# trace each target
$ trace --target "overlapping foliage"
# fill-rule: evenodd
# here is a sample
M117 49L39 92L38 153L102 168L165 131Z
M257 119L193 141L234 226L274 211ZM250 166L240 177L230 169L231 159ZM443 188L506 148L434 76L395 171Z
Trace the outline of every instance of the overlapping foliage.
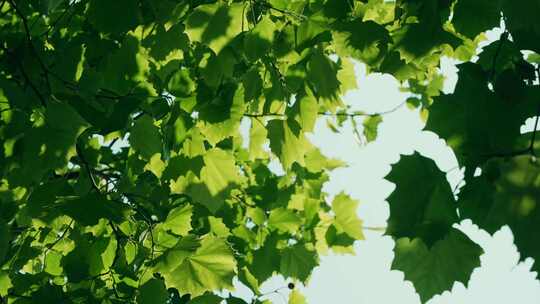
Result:
M363 141L374 141L383 113L349 112L339 98L356 84L351 58L364 62L371 72L390 73L413 94L407 103L428 114L427 127L448 141L465 170L465 186L456 199L445 178L433 162L417 154L403 157L387 178L398 186L389 199L391 213L387 233L396 239L394 268L405 272L406 279L413 282L423 301L450 288L455 280L466 283L473 268L479 265L480 248L452 225L467 217L490 232L510 224L523 257L540 258L539 224L538 166L527 159L535 154L535 132L521 136L520 127L526 118L538 115L537 53L524 60L520 50L540 52L539 1L435 0L302 0L190 1L157 0L1 0L0 5L0 239L0 302L18 303L245 303L237 298L217 295L211 292L231 288L234 276L254 292L253 304L266 301L258 286L274 274L306 283L320 256L328 251L350 252L353 241L363 238L361 220L356 217L357 202L342 193L329 204L322 188L331 170L344 164L324 157L306 138L319 116L334 117L339 125L349 119ZM442 95L438 66L442 55L468 62L459 66L459 81L454 94ZM486 47L475 63L469 62L484 31L499 25L502 15L507 29L500 40ZM239 130L242 120L249 124L249 141L244 142ZM267 167L276 158L285 174L275 174ZM305 303L303 296L294 290L289 303ZM478 177L473 174L478 167L483 171Z

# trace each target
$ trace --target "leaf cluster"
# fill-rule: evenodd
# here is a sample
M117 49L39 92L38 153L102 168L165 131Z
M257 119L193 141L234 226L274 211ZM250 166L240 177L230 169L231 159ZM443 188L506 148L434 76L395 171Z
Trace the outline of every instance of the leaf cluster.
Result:
M538 88L535 84L538 55L523 61L520 50L540 51L540 28L536 21L540 8L536 2L456 0L395 0L291 0L184 0L78 0L0 0L0 250L0 303L221 303L244 303L233 296L218 296L212 292L231 288L234 276L253 291L252 303L265 303L259 285L276 273L294 281L307 282L321 255L331 250L351 253L353 241L363 238L361 220L356 217L357 201L341 193L331 203L322 189L330 171L344 164L324 156L307 138L319 116L329 116L329 127L337 130L346 121L351 121L361 142L373 141L385 113L350 112L340 99L346 91L356 87L352 59L364 62L371 72L389 73L399 80L413 95L408 104L430 114L426 126L448 141L468 173L480 166L487 173L477 177L467 174L466 185L455 204L453 193L434 164L418 155L403 158L387 178L399 186L389 200L392 212L387 233L397 238L395 268L404 271L424 300L449 288L455 280L465 282L478 262L479 247L450 225L468 216L492 231L505 224L528 235L515 238L524 255L538 257L539 242L531 233L539 222L534 190L538 180L524 161L511 165L498 158L534 155L535 132L524 137L518 130L524 119L537 113ZM499 24L501 11L509 31L484 50L477 62L460 65L460 81L453 95L441 95L442 76L437 73L442 55L470 61L483 31ZM427 181L417 201L410 201L420 181ZM306 302L297 290L291 292L290 303ZM474 198L489 191L490 203L484 205ZM268 169L274 159L282 166L282 175ZM240 135L241 126L249 128L248 141Z

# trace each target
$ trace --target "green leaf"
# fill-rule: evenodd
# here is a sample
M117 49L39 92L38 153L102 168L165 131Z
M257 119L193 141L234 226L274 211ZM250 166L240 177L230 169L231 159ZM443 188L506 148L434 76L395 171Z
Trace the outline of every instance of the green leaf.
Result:
M160 262L159 268L165 270L162 274L168 287L173 287L178 289L181 294L189 293L194 297L201 295L208 291L216 291L225 288L233 288L232 281L236 271L236 262L229 247L225 241L219 238L207 236L201 241L200 246L193 253L193 245L196 244L191 241L179 245L167 253L164 261Z
M250 288L256 295L260 294L259 287L259 282L249 270L245 265L244 267L243 267L239 270L238 277L241 282Z
M231 235L229 228L224 224L222 219L211 216L208 219L210 225L210 229L212 233L218 237L223 238L225 238Z
M234 68L236 61L234 54L230 48L225 48L217 55L211 55L208 59L207 63L202 72L203 79L205 80L206 84L211 87L216 88L223 82L227 80L233 76Z
M24 136L18 143L24 146L17 159L25 164L18 172L19 176L9 182L15 185L35 182L39 181L47 170L65 168L70 158L76 155L76 145L78 136L88 127L88 123L79 116L75 109L66 103L51 103L45 111L44 122L42 113L38 114L42 119L35 118L35 126L19 134ZM26 124L26 119L19 122Z
M46 14L50 14L48 13L52 12L64 2L66 1L64 0L44 0L40 2L43 7L45 15Z
M347 165L340 160L336 159L330 159L326 157L322 154L318 148L312 146L312 149L307 152L305 156L305 166L309 171L314 173L319 172L325 169L328 170L332 170L340 167L344 167Z
M513 103L502 99L489 89L487 83L487 73L483 71L481 66L473 63L459 64L459 79L453 95L444 95L434 98L434 102L430 109L426 129L434 132L447 141L448 145L453 148L459 161L463 163L480 163L485 160L485 155L499 154L519 149L520 129L523 122L533 110L532 103L527 101L533 93L532 89L524 92L526 98L520 102ZM491 125L489 121L497 120L499 123ZM515 90L515 95L520 94L519 90Z
M340 20L341 19L346 19L347 15L351 13L354 8L354 4L350 2L347 0L330 0L326 2L323 10L326 16Z
M139 39L130 33L123 40L120 48L108 54L103 54L102 56L108 55L105 60L100 61L101 64L98 71L102 76L102 88L109 90L117 94L122 94L129 95L137 87L142 90L147 91L152 91L147 78L150 67L149 57L147 53L143 51ZM122 70L122 74L117 72Z
M443 26L443 22L449 18L451 1L428 1L415 8L416 3L406 2L400 4L412 14L406 16L410 19L416 18L417 22L409 22L392 32L392 37L394 44L403 60L407 63L417 60L421 60L422 57L427 56L447 45L453 47L457 47L463 42Z
M365 136L368 143L373 141L377 138L378 132L378 127L381 122L382 122L382 118L379 114L374 116L370 116L365 119L364 119L363 123L364 131L363 129L364 136Z
M316 96L327 99L333 99L337 98L339 91L340 83L337 77L338 69L337 65L333 62L324 54L315 48L308 62L307 66L308 78L310 81L313 92Z
M539 64L540 62L540 54L536 53L532 53L527 56L527 61L531 63Z
M101 0L73 1L59 0L9 1L0 6L1 71L0 78L0 257L0 293L4 300L29 303L114 302L235 303L243 301L226 295L239 264L238 278L260 299L259 285L274 275L307 280L321 253L354 253L354 240L362 237L361 222L356 216L357 203L341 194L330 207L323 188L340 161L327 158L307 139L321 113L337 116L327 127L338 134L346 121L351 121L360 140L375 141L380 115L361 120L347 119L358 114L345 105L341 97L356 86L354 59L360 61L362 73L382 73L397 80L431 130L449 144L465 172L465 184L456 205L444 175L432 162L416 155L404 158L387 177L398 187L390 197L389 234L398 240L398 249L410 243L420 253L408 255L397 249L397 261L423 294L444 291L454 279L464 280L476 258L476 247L460 240L452 226L463 216L491 233L508 224L522 257L540 258L538 231L538 169L531 155L540 153L536 133L520 134L525 121L537 115L540 90L534 64L540 52L539 1L436 0L426 1L345 0L177 1ZM455 93L442 95L441 57L461 60ZM485 36L479 33L499 24L502 14L506 30L500 38L476 53ZM291 302L306 302L293 291ZM249 140L244 140L247 124L250 118ZM526 62L521 52L533 51ZM469 262L454 262L465 254Z
M521 256L521 261L532 256L536 261L540 260L540 240L538 234L530 232L540 229L540 205L538 199L538 195L540 183L540 169L537 163L531 162L529 156L522 156L507 160L492 160L483 166L481 175L473 178L464 186L459 195L459 206L460 214L465 218L472 219L474 223L491 234L494 233L507 224L512 231L515 244ZM535 262L532 267L533 271L539 272L540 264Z
M392 2L388 2L383 0L369 0L365 6L365 12L363 17L363 21L373 21L380 25L384 25L390 23L395 19L397 14L399 14L399 3Z
M115 260L116 254L116 248L118 247L118 243L116 239L112 238L100 238L99 240L91 245L90 251L88 255L90 262L90 274L95 275L99 274L103 270L110 269L113 264Z
M96 0L91 0L88 10L89 18L97 30L107 33L120 33L128 31L135 28L139 21L140 16L140 12L137 0L120 0L116 1Z
M265 150L263 145L267 142L268 132L266 128L261 121L255 118L251 118L251 124L249 136L250 136L249 145L249 156L250 160L258 159L263 158L268 158L268 154Z
M150 158L149 162L145 165L144 169L149 171L153 173L156 177L161 178L162 174L165 169L165 164L166 163L161 160L161 153L156 153Z
M341 93L344 94L351 90L358 88L357 84L355 68L353 61L346 57L344 58L340 58L339 62L340 64L340 68L337 74L337 78L341 85L340 90Z
M308 87L305 88L305 93L299 96L296 102L298 103L299 111L299 115L298 122L302 128L306 132L313 132L314 127L318 116L319 109L319 105L316 98L310 88Z
M309 47L313 45L316 37L326 31L326 25L320 19L316 18L310 18L303 21L298 27L296 35L296 43L298 48L301 49Z
M246 102L251 101L258 99L262 92L263 83L258 69L250 69L245 75L242 80L243 82L245 100Z
M184 32L184 28L183 24L179 23L167 29L161 26L156 25L156 34L148 37L148 42L150 50L150 55L158 60L162 60L166 61L180 51L183 52L188 48L189 43L189 39Z
M360 240L364 239L362 228L363 227L362 222L357 216L358 202L350 198L350 197L343 192L337 195L336 195L332 203L332 209L335 214L335 225L339 232L343 232L347 234L351 237L355 239Z
M316 252L308 249L302 244L296 244L292 246L284 249L281 253L280 271L284 276L289 277L295 278L301 280L302 282L306 282L310 275L312 271L318 264L318 260Z
M131 129L129 140L132 147L146 159L150 159L154 154L162 152L162 146L161 135L158 128L154 124L153 118L145 114L138 118Z
M63 79L71 81L78 81L81 77L83 72L84 62L84 49L80 42L76 40L71 40L62 48L61 53L61 61L59 61L59 64L54 67L54 73ZM64 85L60 82L59 87L61 87Z
M148 281L139 288L139 294L137 297L137 303L140 304L163 303L166 303L169 298L169 294L163 282L159 280L155 279L151 279Z
M63 269L61 263L62 258L62 254L52 251L51 251L46 254L45 261L44 260L45 266L45 271L50 274L55 276L59 276L63 274Z
M452 22L457 31L472 39L482 32L499 26L501 17L500 12L500 5L499 1L481 0L458 0L454 7Z
M112 265L115 259L118 243L116 239L109 237L103 237L95 238L87 234L88 235L75 235L73 238L77 245L73 250L63 257L61 263L64 270L69 281L75 283L80 282L90 276L95 276L101 273L108 271Z
M10 288L13 287L11 280L7 272L3 271L0 271L0 296L4 297L5 296L7 295Z
M374 62L382 56L386 50L386 44L390 39L388 31L382 26L372 21L363 22L360 18L350 21L338 23L332 34L336 49L337 54L343 57L352 57L356 59L361 60L369 64Z
M126 206L119 202L108 200L104 195L96 193L90 193L88 195L71 199L63 200L55 207L63 213L69 216L79 223L84 226L92 226L98 224L100 219L107 219L118 224L126 218L129 211Z
M134 260L136 256L137 252L137 247L131 242L127 242L124 247L125 256L127 264L131 264Z
M254 61L265 56L272 45L274 38L274 34L276 30L276 26L268 16L264 16L251 31L248 32L244 37L244 49L247 57L252 61Z
M217 54L237 35L243 31L242 25L247 23L247 21L244 23L245 19L243 14L245 6L241 3L236 3L229 5L219 2L212 4L204 4L195 8L188 18L186 24L186 32L192 42L199 42L208 46Z
M343 232L339 232L335 225L328 226L328 228L324 236L327 244L329 248L332 248L333 252L340 253L346 253L353 254L355 249L352 247L354 245L355 239L351 237L347 234Z
M187 304L218 304L222 303L223 300L224 299L214 294L205 293L204 295L196 297L188 302Z
M163 224L163 228L167 229L180 236L186 236L190 232L192 228L191 224L191 220L193 213L193 206L189 204L185 204L185 205L177 207L171 210Z
M304 164L304 157L307 147L307 140L304 136L303 131L299 125L295 120L287 119L289 120L273 120L269 122L267 126L270 143L270 147L273 153L277 155L285 169L289 169L295 162L303 166Z
M224 96L220 96L211 102L205 105L201 110L200 115L200 119L204 121L199 124L201 133L206 137L205 139L213 146L227 138L234 136L238 129L245 110L243 87L233 85L224 90Z
M226 304L248 304L247 302L240 298L238 298L230 296L227 300Z
M386 234L390 235L397 239L407 237L412 239L418 238L428 246L445 237L452 225L458 221L457 208L452 191L444 173L439 170L433 161L415 152L411 157L403 155L398 163L392 166L392 170L385 178L396 185L396 188L388 198L390 209L390 216L387 227Z
M236 166L234 157L229 153L218 148L210 149L203 157L204 167L201 169L200 178L201 183L196 184L191 186L189 190L190 195L198 202L207 207L210 211L215 212L223 205L223 199L228 196L231 189L236 185L240 183L240 177Z
M281 254L278 250L276 246L276 239L270 235L266 240L262 246L256 250L253 251L253 261L249 266L249 270L258 281L260 285L273 275L274 272L280 269L281 258Z
M540 4L535 1L526 1L517 6L514 1L502 0L502 10L504 13L505 25L509 30L513 40L519 47L521 49L531 50L540 53L540 43L538 38L540 37L540 29L536 20L537 17L540 12Z
M180 97L187 97L191 95L195 90L196 86L195 82L191 78L187 69L180 69L172 75L168 83L168 90L174 95Z
M394 249L395 257L392 265L392 269L403 271L405 275L405 279L412 282L421 298L422 302L425 302L434 296L451 289L455 281L467 284L473 269L480 266L480 256L482 253L482 249L461 232L453 228L445 238L437 241L430 249L421 239L400 238L396 241L396 245Z
M0 264L3 264L3 262L6 256L9 246L8 247L10 240L9 228L7 224L0 218Z
M288 303L289 304L307 304L307 302L305 298L299 291L295 290L294 290L289 294Z
M298 229L302 223L301 218L294 212L290 210L283 208L279 208L271 211L269 217L268 222L268 226L272 229L276 229L281 232L295 233Z

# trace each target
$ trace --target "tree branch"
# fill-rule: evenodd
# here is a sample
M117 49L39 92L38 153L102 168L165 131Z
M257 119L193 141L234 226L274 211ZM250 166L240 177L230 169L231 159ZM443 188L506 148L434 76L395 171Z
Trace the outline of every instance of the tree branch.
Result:
M403 102L398 105L388 110L380 112L373 113L355 112L350 113L346 112L339 112L335 113L327 112L318 112L317 114L322 116L345 117L370 117L381 116L393 113L394 112L403 106L407 102ZM258 118L263 117L287 117L287 115L283 113L244 113L243 116L248 117Z
M504 158L520 156L525 155L529 155L536 158L535 146L536 136L540 122L540 108L535 120L533 132L532 133L530 142L528 147L524 149L509 152L505 152L497 153L499 152L489 154L481 155L482 157L491 158Z
M45 253L45 254L49 251L64 238L74 222L74 220L71 220L67 226L57 238L54 242L47 246Z
M17 6L13 0L7 0L14 9L17 15L21 18L27 39L27 41L31 51L34 55L44 73L45 78L46 82L49 92L51 92L51 87L48 75L49 74L49 70L48 69L43 62L37 52L33 44L33 43L27 19L26 18L22 12Z
M96 182L92 173L92 170L89 164L86 160L81 150L78 141L76 144L76 152L83 165L87 172L88 176L91 181L92 187L99 193L101 193L101 191L98 186Z
M45 98L30 79L24 68L22 64L15 54L1 44L0 43L0 48L1 48L9 55L13 58L19 69L24 79L25 83L29 85L32 90L37 96L40 101L41 105L45 107L47 106Z

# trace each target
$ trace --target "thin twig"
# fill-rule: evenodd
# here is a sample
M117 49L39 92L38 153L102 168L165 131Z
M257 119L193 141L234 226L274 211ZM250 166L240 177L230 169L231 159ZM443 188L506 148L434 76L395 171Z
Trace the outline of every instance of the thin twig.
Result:
M351 113L343 112L334 113L326 112L318 112L319 115L329 116L342 117L372 117L381 116L393 113L403 106L406 102L403 102L398 105L390 109L385 111L372 113L356 112Z
M57 244L65 237L67 233L71 228L74 222L74 220L71 220L67 226L61 233L54 242L48 245L45 252L46 253L50 250L52 250L56 244Z
M403 106L407 102L403 102L398 105L388 110L380 112L373 113L355 112L351 113L343 112L334 113L328 112L319 112L316 114L323 116L344 117L370 117L381 116L393 113L394 112ZM243 116L256 118L261 117L287 117L287 115L283 113L244 113Z
M50 36L49 34L52 30L54 35L56 24L57 26L61 19L63 19L72 6L69 6L68 8L64 10L60 16L48 27L47 31L40 35L46 35L48 39Z
M87 172L88 176L91 181L92 186L98 193L102 193L93 175L92 170L89 164L85 158L80 147L78 141L76 144L76 152L80 159Z
M48 74L49 73L48 69L43 62L37 52L33 44L31 34L26 17L24 15L16 5L13 0L8 0L10 4L14 9L17 15L21 18L27 39L28 44L38 63L42 69L44 73L45 78L49 91L50 93L51 91L51 86L49 81Z
M378 227L366 226L362 226L363 231L364 230L368 230L373 231L382 232L386 231L387 227Z
M9 55L13 58L19 69L24 79L25 83L29 85L32 90L35 93L43 107L46 107L47 105L45 97L44 97L32 81L31 81L22 64L15 54L13 54L10 50L6 48L1 44L0 43L0 48L1 48Z

